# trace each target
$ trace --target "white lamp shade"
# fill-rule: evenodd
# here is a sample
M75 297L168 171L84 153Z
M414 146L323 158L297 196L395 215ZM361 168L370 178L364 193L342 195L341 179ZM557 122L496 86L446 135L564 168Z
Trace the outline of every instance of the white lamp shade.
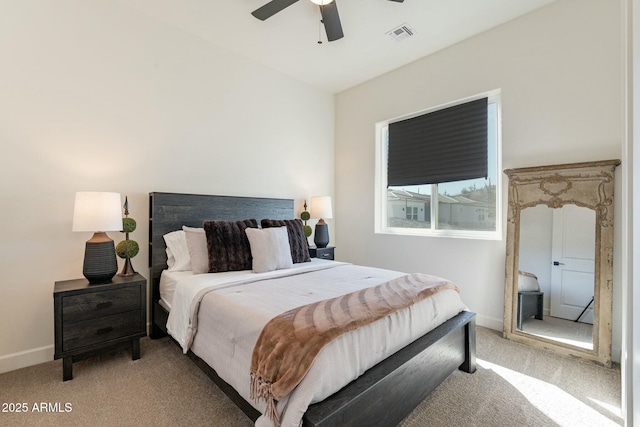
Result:
M312 218L316 219L321 218L323 219L332 218L332 207L331 198L328 196L315 196L311 198L311 209L310 214Z
M334 0L311 0L311 2L321 6L324 5L331 3Z
M111 192L77 192L75 198L74 213L72 230L80 232L115 231L121 231L123 226L122 223L121 198L119 193Z

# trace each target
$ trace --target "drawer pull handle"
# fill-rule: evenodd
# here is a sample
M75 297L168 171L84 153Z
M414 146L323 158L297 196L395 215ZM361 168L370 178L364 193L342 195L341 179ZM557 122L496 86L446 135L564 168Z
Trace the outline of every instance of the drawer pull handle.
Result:
M108 333L112 331L113 329L113 327L106 327L97 330L97 335L103 335Z
M321 255L323 256L321 257L327 258L331 255L329 253L325 253Z
M106 302L102 302L97 304L96 307L98 309L102 309L110 307L113 303L110 301Z

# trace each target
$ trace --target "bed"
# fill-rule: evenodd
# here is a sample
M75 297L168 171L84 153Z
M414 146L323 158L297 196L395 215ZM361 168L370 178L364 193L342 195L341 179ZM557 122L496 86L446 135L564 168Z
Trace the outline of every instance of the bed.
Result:
M475 370L475 314L467 311L462 311L368 369L363 374L323 400L309 405L301 418L304 426L359 425L396 425L457 368L472 374ZM201 227L205 220L235 221L239 219L255 218L258 222L266 218L277 220L294 218L293 200L221 196L213 196L155 192L150 194L149 203L149 265L151 270L152 294L151 308L152 318L151 337L155 338L166 335L169 316L168 292L173 292L171 286L166 286L166 277L161 274L167 267L166 245L163 236L184 226ZM197 345L197 339L192 347L187 347L187 353L202 370L254 421L265 422L260 412L248 401L246 391L238 391L222 378L205 360L212 356L199 354L203 345ZM348 270L358 268L330 261L314 260L307 268L334 271L340 271L339 276ZM322 262L333 264L329 266L317 265ZM164 281L161 295L160 278ZM383 276L389 273L379 270Z

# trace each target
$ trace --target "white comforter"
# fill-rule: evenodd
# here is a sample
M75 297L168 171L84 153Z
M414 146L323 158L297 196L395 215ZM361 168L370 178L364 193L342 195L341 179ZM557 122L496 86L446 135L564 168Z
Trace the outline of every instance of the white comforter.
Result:
M167 329L186 351L190 349L207 363L246 400L264 413L264 403L249 400L249 376L251 356L256 341L265 324L273 317L295 307L330 298L385 282L406 274L398 272L316 259L310 263L295 264L294 268L266 273L237 272L195 275L181 281L176 287L168 322ZM308 406L331 395L373 366L466 308L455 291L445 290L406 309L340 337L325 347L318 356L308 374L290 395L277 404L283 426L298 427ZM271 426L271 420L263 416L256 421L256 426Z

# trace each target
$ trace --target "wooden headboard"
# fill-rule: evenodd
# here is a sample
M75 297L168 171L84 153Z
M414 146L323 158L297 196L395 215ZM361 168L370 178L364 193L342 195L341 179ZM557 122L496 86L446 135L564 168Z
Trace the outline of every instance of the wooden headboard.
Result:
M167 266L166 245L162 236L169 232L182 229L183 225L194 227L202 227L204 220L229 220L256 219L259 224L262 219L294 219L294 199L281 199L189 194L153 192L149 195L149 264L152 287L152 300L159 300L159 282L161 273Z

